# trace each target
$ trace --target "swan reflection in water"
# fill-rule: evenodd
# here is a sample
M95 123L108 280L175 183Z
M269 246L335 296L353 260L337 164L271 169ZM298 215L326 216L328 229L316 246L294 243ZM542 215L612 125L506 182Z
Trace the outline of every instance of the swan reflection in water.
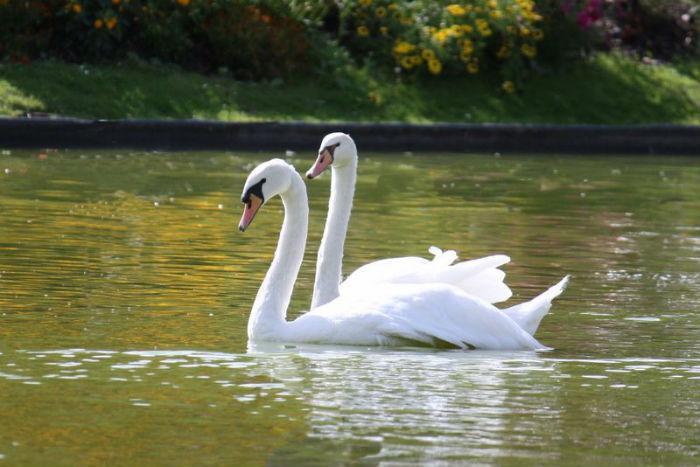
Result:
M542 358L537 352L523 351L510 352L446 350L423 348L392 348L298 344L256 343L250 342L247 354L255 356L257 364L252 371L261 371L302 397L309 408L307 419L309 430L305 441L282 448L284 455L303 451L308 442L311 446L328 439L326 448L355 446L355 454L378 460L409 458L413 461L447 459L454 455L464 458L513 454L512 439L537 443L548 438L555 427L549 424L547 432L538 434L536 420L544 417L558 423L557 391L553 391L551 375L556 369L556 363ZM523 391L538 394L536 406L532 400L520 395Z
M250 343L246 353L193 350L135 350L123 352L79 349L32 351L11 354L14 366L4 371L22 379L7 381L1 373L0 380L26 391L30 382L75 403L75 410L57 415L49 424L54 427L73 427L85 400L83 387L90 386L107 406L119 408L93 417L95 433L85 434L87 444L76 445L79 453L87 446L100 446L100 434L112 429L113 418L140 417L140 424L123 426L116 440L131 446L134 460L139 457L145 429L153 439L179 439L183 430L192 429L190 439L205 443L214 433L232 449L223 449L221 443L209 445L211 455L227 456L239 446L254 443L257 447L250 460L277 459L288 465L294 459L327 459L326 465L337 461L444 460L513 455L513 444L530 443L543 446L558 422L558 387L549 376L557 373L557 363L547 359L548 352L475 351L296 344ZM544 417L548 422L545 428L538 427ZM84 383L78 386L72 381L80 377ZM206 428L196 425L206 418Z

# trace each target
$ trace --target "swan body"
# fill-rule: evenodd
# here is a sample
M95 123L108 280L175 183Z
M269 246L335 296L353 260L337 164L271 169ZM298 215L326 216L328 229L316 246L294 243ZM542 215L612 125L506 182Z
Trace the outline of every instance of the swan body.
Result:
M507 300L513 294L504 281L505 274L497 268L511 261L505 254L453 264L458 258L453 250L444 252L433 246L429 251L435 256L432 261L418 257L408 257L384 259L367 264L359 268L342 282L342 268L343 248L352 207L358 159L356 145L349 135L337 132L329 134L322 140L317 161L306 174L308 178L315 178L330 166L332 174L328 214L319 251L311 308L316 308L344 294L356 294L375 284L438 283L449 284L490 303L496 303Z
M502 350L541 350L546 348L505 313L480 298L468 295L457 287L440 283L424 283L420 284L385 284L359 296L341 295L336 299L301 316L289 324L281 337L288 342L307 342L331 344L366 345L402 345L413 343L436 346L446 343L459 348ZM540 299L533 306L541 317L545 315L551 305L551 299ZM565 288L566 278L550 293L558 295Z
M244 187L242 200L246 206L238 229L245 231L259 210L271 197L278 195L282 198L285 214L279 241L271 265L255 298L248 325L248 336L251 341L260 341L360 345L404 345L412 343L439 345L446 343L461 348L514 350L525 349L530 350L547 349L529 333L550 309L552 300L565 289L568 277L534 299L503 311L482 299L468 294L457 286L445 283L378 284L358 294L344 294L302 315L294 321L286 322L286 311L303 257L308 225L308 203L305 186L293 167L276 158L260 165L251 172Z
M482 299L489 303L497 303L508 299L512 294L510 290L503 282L506 273L497 268L511 260L507 255L495 255L479 259L452 264L457 258L456 253L451 250L444 252L436 247L431 247L429 251L435 256L432 261L418 257L393 258L376 261L360 267L349 276L339 286L340 295L359 293L363 290L379 283L408 284L441 283L455 286L469 294Z

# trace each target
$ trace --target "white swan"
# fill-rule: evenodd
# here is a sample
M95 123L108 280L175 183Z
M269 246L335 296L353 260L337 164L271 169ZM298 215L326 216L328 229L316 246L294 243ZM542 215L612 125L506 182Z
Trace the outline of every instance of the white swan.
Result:
M243 187L242 202L246 205L238 229L245 231L262 205L277 194L282 198L285 215L278 243L272 263L255 298L248 324L248 336L251 341L265 341L360 345L404 345L408 343L420 343L430 345L450 344L456 347L511 350L546 348L507 315L485 301L467 294L457 287L446 284L389 284L369 290L362 294L343 295L302 315L294 321L286 322L286 312L303 256L307 234L308 216L308 202L304 183L293 167L281 160L275 159L259 165L251 173ZM514 307L524 322L530 322L535 328L551 306L551 301L563 291L568 281L568 277L534 299Z
M433 261L418 257L406 257L385 259L362 265L342 282L342 268L343 248L352 207L358 159L356 145L348 134L337 132L326 135L322 140L317 161L306 174L308 178L315 178L330 166L332 174L328 214L320 247L318 253L316 274L311 309L323 305L341 294L358 293L367 288L382 283L445 283L457 286L466 292L492 303L504 301L511 297L512 292L503 282L505 274L497 268L509 262L510 258L505 255L496 255L452 265L458 258L454 250L444 251L432 246L428 251L434 255Z

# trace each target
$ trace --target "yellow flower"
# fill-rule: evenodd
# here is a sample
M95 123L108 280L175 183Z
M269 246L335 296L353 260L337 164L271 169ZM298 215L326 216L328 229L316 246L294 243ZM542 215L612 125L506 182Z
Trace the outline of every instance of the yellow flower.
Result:
M397 42L393 49L394 53L399 54L405 54L410 52L414 50L415 46L407 42L403 41L398 41L400 42Z
M75 3L72 6L72 11L77 14L81 13L82 9L82 8L81 4Z
M517 0L518 5L524 10L526 11L530 11L534 8L534 3L530 0Z
M473 32L473 28L472 26L467 24L463 24L461 27L464 34L469 34Z
M357 34L360 36L365 37L369 35L369 30L366 26L362 25L358 27L357 28Z
M510 94L514 92L515 90L515 86L513 82L509 80L502 82L502 88L506 93Z
M501 59L504 59L510 56L510 47L506 45L502 45L499 49L497 53L497 57Z
M446 7L446 9L451 15L456 16L462 16L466 14L467 13L464 7L458 4L451 4Z
M421 64L423 60L422 59L419 55L413 55L409 57L413 65L419 65Z
M388 34L388 27L384 26L381 26L379 29L380 33L385 36L389 35Z
M479 30L480 34L485 37L489 37L492 33L492 32L489 25L487 21L481 18L477 18L479 19L476 19L476 25Z
M498 19L502 18L503 15L501 11L496 9L490 12L490 16L494 19L498 20Z
M98 18L98 19L95 20L93 24L95 28L96 29L100 29L102 28L104 24L103 20Z
M377 18L382 18L386 16L387 12L385 8L380 6L375 10L375 14Z
M519 32L521 36L525 37L529 36L531 32L529 28L525 27L521 27Z
M373 92L368 93L368 97L371 102L376 105L381 105L382 101L382 97L380 93L376 91L371 91Z
M388 9L393 11L398 9L398 5L395 3L393 3L388 6Z
M462 29L460 25L452 25L448 30L448 34L454 37L459 37L463 35Z
M537 51L535 47L529 44L524 44L521 46L521 50L522 54L529 58L534 58L536 55Z
M449 37L448 32L448 30L444 29L440 29L442 30L439 30L433 35L433 39L436 40L439 44L443 44L447 39Z
M421 53L422 58L428 61L435 58L435 53L430 49L423 49Z
M401 58L399 62L402 67L406 69L410 69L414 66L412 61L410 57L409 56L405 56Z
M496 9L498 7L498 3L497 0L489 0L488 5L491 9Z
M468 72L471 74L475 74L479 72L479 65L477 60L473 60L468 63L466 67Z
M365 7L367 7L371 5L372 4L372 0L359 0L359 2L360 6Z
M468 39L463 41L462 46L462 54L466 56L468 56L472 54L474 50L473 42Z
M428 61L428 69L431 74L436 75L440 74L442 70L442 65L440 61L436 59L432 59Z
M113 18L108 19L106 23L108 29L111 30L117 25L118 20L114 17L111 17Z
M532 32L532 38L538 41L543 39L544 35L542 30L538 29L534 29Z

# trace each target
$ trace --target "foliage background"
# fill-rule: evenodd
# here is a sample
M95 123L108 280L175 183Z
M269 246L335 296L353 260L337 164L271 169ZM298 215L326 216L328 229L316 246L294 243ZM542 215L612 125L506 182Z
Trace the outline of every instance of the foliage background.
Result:
M357 81L352 75L362 74L408 82L445 76L486 75L506 94L523 89L522 83L535 73L556 69L586 57L599 50L616 50L647 63L699 55L700 24L697 20L700 0L475 0L461 2L418 0L399 2L379 0L0 0L0 57L7 62L26 63L40 59L59 59L67 62L109 64L126 60L173 64L188 70L225 75L244 80L298 80L312 73L340 86Z

